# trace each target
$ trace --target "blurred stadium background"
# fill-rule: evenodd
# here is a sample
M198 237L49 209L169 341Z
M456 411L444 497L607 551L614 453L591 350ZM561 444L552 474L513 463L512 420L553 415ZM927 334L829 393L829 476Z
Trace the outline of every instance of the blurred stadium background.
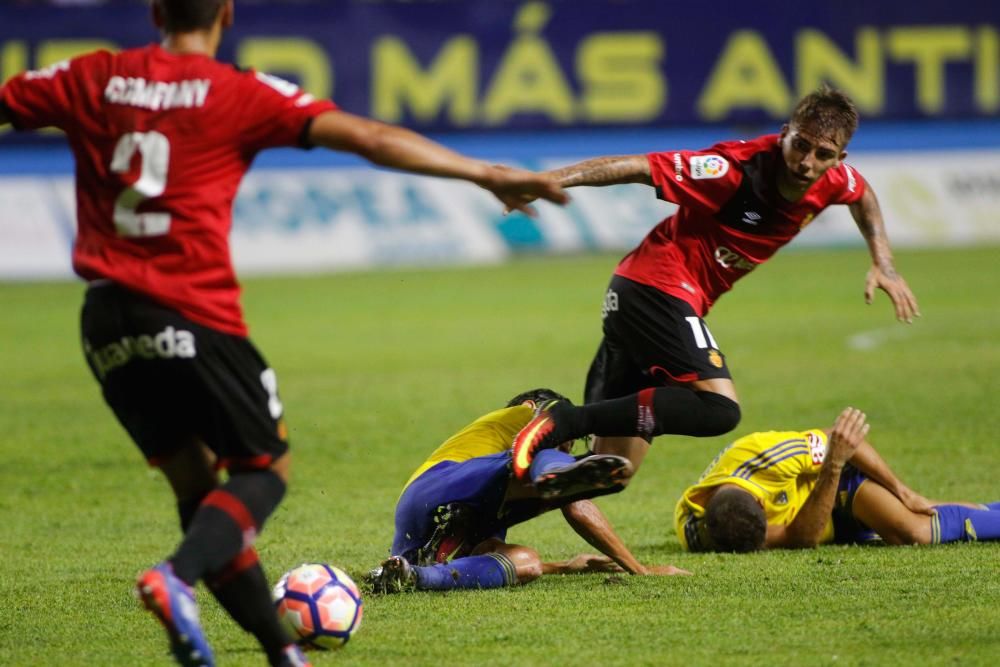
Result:
M481 158L541 168L597 155L708 146L716 141L776 131L797 98L826 80L854 97L863 117L848 158L874 184L886 211L890 236L897 248L998 243L1000 232L1000 5L992 0L847 3L677 3L654 0L301 0L293 2L239 1L237 25L224 40L221 58L291 79L318 96L328 96L349 111L404 124ZM398 265L495 263L521 253L568 253L627 250L670 208L628 187L577 190L574 205L563 211L545 205L537 222L520 215L504 217L490 199L474 187L371 170L354 159L322 152L279 151L263 155L238 199L233 251L242 274L364 269ZM73 222L72 163L58 135L22 136L7 128L0 140L0 280L68 277ZM0 79L97 47L126 48L157 39L144 1L63 0L48 2L8 1L0 4ZM839 206L810 227L792 247L861 244L846 210Z
M710 315L714 330L735 362L745 415L738 432L823 425L848 403L867 409L885 457L915 489L949 498L996 500L1000 229L1000 4L996 0L682 3L662 0L304 0L289 2L237 0L237 24L224 40L221 58L288 78L350 111L404 124L484 159L540 168L598 155L706 147L717 141L777 131L799 95L826 81L851 93L863 116L848 159L876 186L903 272L926 312L913 328L896 325L883 295L870 310L860 306L866 251L846 210L830 210ZM280 374L296 452L295 484L259 544L271 578L305 560L329 560L358 577L384 555L391 537L393 504L407 475L443 437L528 386L546 384L576 396L599 335L598 309L606 280L618 258L670 209L643 186L575 189L568 209L540 206L540 217L502 216L497 204L473 186L382 171L331 152L278 151L261 155L239 196L233 237L252 333ZM600 503L641 561L678 564L697 573L689 578L548 577L525 588L468 595L369 597L360 635L343 654L315 657L318 665L872 665L995 665L1000 643L998 543L935 549L824 549L743 556L681 554L670 523L674 501L728 439L662 438L629 491ZM75 323L83 285L71 281L69 257L74 225L71 157L59 134L0 133L0 417L0 665L166 665L162 632L139 611L130 593L134 574L161 556L177 536L169 490L109 415L82 360ZM96 47L125 48L156 40L145 2L120 0L0 1L0 80ZM261 665L252 641L204 594L200 599L208 635L225 665ZM555 512L516 528L511 539L537 547L545 558L563 558L586 548Z

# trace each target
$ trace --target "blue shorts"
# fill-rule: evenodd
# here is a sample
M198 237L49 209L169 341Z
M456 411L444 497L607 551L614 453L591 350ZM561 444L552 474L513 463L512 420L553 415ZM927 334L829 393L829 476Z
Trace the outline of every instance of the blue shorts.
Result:
M413 562L418 551L428 543L435 529L434 517L439 507L453 503L461 503L471 510L473 532L466 541L474 545L490 537L506 538L506 526L498 519L510 478L510 451L480 456L461 462L443 461L425 471L405 489L397 503L395 515L395 532L391 554L403 556Z
M860 487L868 478L852 465L848 464L844 467L841 475L834 508L832 514L834 530L834 542L838 544L862 544L879 543L883 540L875 531L856 518L853 513L853 504L856 493Z

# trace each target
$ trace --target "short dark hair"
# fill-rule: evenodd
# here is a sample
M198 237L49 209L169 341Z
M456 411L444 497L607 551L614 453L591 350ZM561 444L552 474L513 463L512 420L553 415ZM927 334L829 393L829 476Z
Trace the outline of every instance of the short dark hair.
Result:
M744 553L759 550L764 546L767 526L765 512L758 502L749 492L735 488L724 488L717 491L707 504L704 518L708 538L712 542L708 546L714 551Z
M824 84L818 89L802 98L796 106L791 116L790 122L799 126L811 125L824 132L841 135L845 146L858 127L859 116L853 101L843 92Z
M547 401L554 400L568 400L564 395L547 388L536 388L521 393L509 400L506 407L513 407L521 404L528 400L533 401L537 406Z
M164 23L163 28L166 33L184 32L211 28L223 6L227 0L152 0L160 9Z

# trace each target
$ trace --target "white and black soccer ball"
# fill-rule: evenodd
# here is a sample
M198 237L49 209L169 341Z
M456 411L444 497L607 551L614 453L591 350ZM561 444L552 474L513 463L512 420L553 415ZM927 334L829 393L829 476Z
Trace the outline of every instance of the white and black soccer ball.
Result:
M285 573L273 588L273 598L279 618L290 634L305 648L334 649L346 644L359 627L363 616L363 604L360 592L354 581L343 571L335 566L319 563L305 563Z

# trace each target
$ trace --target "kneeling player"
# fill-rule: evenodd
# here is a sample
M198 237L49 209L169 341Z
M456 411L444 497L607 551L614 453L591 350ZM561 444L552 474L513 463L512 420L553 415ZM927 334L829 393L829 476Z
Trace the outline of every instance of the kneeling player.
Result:
M854 408L844 409L831 430L813 429L801 432L763 432L743 437L722 451L697 484L686 489L675 510L675 526L683 548L693 551L747 552L763 548L802 548L830 542L845 543L925 544L1000 539L1000 504L947 503L928 500L902 483L866 439L868 428L865 415Z
M671 574L686 573L671 566L645 567L635 559L594 504L586 499L618 491L633 469L626 458L610 455L571 456L568 445L539 452L532 462L527 481L515 480L511 470L511 444L515 435L535 416L536 410L549 401L566 399L550 390L538 388L515 397L504 408L482 416L443 443L410 477L397 503L392 556L370 574L370 582L376 592L395 592L408 589L441 590L459 588L492 588L527 583L544 574L595 571L625 571L637 574ZM508 527L560 507L569 522L592 544L596 535L607 557L582 555L560 563L543 563L533 548L504 542Z

